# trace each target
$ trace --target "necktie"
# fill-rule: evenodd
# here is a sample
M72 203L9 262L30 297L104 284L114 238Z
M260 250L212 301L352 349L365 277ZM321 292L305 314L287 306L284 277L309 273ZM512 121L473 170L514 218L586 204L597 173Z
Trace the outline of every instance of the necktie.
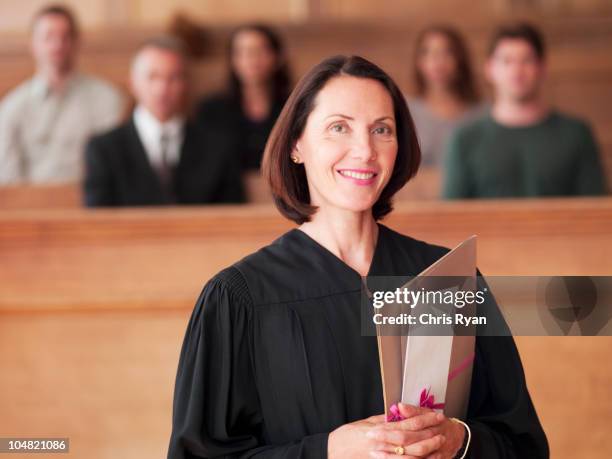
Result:
M158 171L166 203L170 203L175 201L173 189L173 169L168 157L169 153L169 143L170 139L168 134L166 132L162 132L160 136L160 162Z

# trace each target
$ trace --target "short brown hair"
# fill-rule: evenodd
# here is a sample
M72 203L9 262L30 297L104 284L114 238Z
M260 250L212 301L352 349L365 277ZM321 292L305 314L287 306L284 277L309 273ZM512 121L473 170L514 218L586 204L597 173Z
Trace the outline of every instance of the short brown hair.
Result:
M336 76L347 75L379 81L386 89L392 98L397 129L398 152L391 177L372 209L373 216L378 221L392 210L392 197L400 189L416 174L420 163L421 154L412 118L403 95L390 76L374 64L359 56L334 56L323 61L310 70L298 83L288 99L271 133L266 146L261 168L262 174L270 187L276 206L283 215L299 224L309 221L311 216L316 212L317 207L310 204L310 198L306 174L303 164L295 164L289 159L296 142L302 134L309 116L313 109L316 96L328 81Z
M69 25L71 32L72 38L77 38L79 35L79 30L78 23L74 14L69 8L63 5L59 4L52 4L43 7L35 14L32 20L31 24L32 24L31 28L33 29L38 21L43 17L50 15L56 15L65 18Z
M460 98L463 102L473 103L478 101L479 97L474 80L468 49L460 33L452 26L440 24L434 24L422 30L417 37L414 56L414 77L416 85L417 95L424 96L426 89L426 82L420 69L418 64L423 48L425 41L428 36L437 34L441 35L448 41L451 53L456 64L456 75L452 82L451 88L454 94Z
M142 52L145 50L152 49L165 51L173 54L181 58L184 63L187 63L188 57L185 44L181 39L173 35L165 34L150 37L141 42L132 58L131 67L133 72Z
M526 22L519 22L501 26L494 33L489 46L488 56L491 56L495 51L498 45L502 40L511 39L519 39L528 43L532 48L540 61L544 60L546 52L543 36L539 30L534 26Z

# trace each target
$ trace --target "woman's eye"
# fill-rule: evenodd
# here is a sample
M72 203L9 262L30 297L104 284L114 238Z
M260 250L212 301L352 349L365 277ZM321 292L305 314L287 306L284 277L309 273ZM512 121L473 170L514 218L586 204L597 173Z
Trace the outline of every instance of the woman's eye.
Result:
M345 126L342 124L338 123L331 126L331 128L330 128L332 132L341 133L345 132Z
M380 134L385 135L391 134L391 130L390 128L385 126L381 126L374 129L374 133L376 134Z

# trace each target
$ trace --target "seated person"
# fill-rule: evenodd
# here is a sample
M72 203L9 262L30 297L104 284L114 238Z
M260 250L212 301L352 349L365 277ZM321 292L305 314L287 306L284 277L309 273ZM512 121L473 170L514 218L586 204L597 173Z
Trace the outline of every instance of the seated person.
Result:
M131 74L131 86L137 104L132 117L123 125L105 134L95 137L89 142L86 152L86 177L84 183L84 198L86 206L131 206L177 204L192 204L240 202L244 200L238 161L228 151L227 143L213 131L205 132L186 120L184 113L187 90L187 63L181 42L171 37L157 37L146 42L137 53L132 63Z
M243 172L259 174L259 168L268 136L285 102L290 90L289 73L281 39L273 30L266 26L258 24L247 24L236 29L231 36L229 42L229 56L228 83L224 91L207 97L201 102L198 111L198 119L204 129L210 129L222 132L227 138L233 140L234 153L240 160Z
M597 146L590 128L585 121L569 116L549 107L543 99L541 88L545 72L545 55L544 44L539 32L527 23L501 28L493 37L486 66L486 74L494 89L495 101L489 114L457 130L450 141L446 167L446 174L443 194L447 198L484 198L589 195L605 194L605 181Z
M83 175L83 150L89 137L118 125L124 108L124 102L120 93L108 83L79 73L75 67L79 38L77 22L70 10L60 6L48 6L39 11L34 17L31 35L31 47L35 61L36 72L33 77L22 83L5 97L0 104L0 185L23 184L78 183Z
M416 97L409 97L407 101L411 110L423 156L422 165L426 166L441 167L449 138L453 131L459 126L483 115L486 111L486 105L480 102L473 75L468 50L459 32L450 26L434 25L423 30L417 38L414 65L414 75L416 90Z

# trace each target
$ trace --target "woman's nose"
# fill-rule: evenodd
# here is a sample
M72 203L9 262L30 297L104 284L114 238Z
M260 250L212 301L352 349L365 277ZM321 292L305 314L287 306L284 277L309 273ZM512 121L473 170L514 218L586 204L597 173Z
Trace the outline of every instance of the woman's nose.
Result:
M356 136L355 137L353 144L351 148L351 154L354 158L367 162L375 159L376 155L375 150L373 146L371 137L370 137L369 133Z

